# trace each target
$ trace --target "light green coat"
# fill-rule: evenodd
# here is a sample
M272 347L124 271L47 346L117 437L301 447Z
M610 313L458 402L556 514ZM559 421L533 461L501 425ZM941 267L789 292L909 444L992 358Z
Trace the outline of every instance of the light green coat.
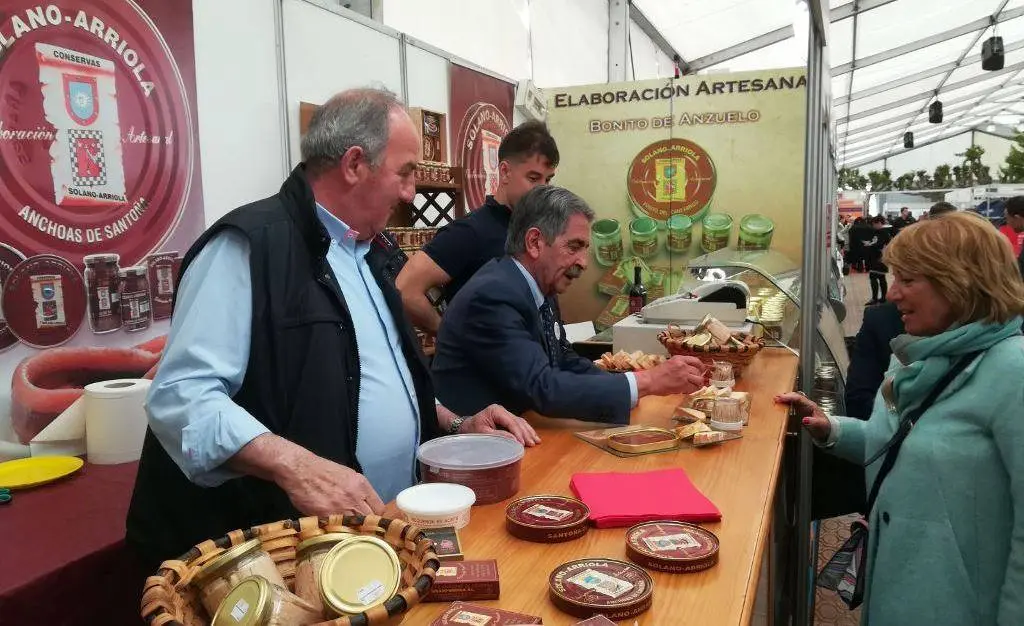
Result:
M974 323L938 336L920 339L901 337L894 341L893 375L896 371L899 407L915 406L952 362L950 356L996 344L959 375L921 418L907 438L871 512L867 590L862 622L871 626L1024 626L1024 337L1004 329L996 336L997 325L977 328ZM840 427L833 453L854 462L864 463L894 435L899 419L878 394L870 421L838 417ZM869 489L882 462L881 458L866 470ZM951 344L943 344L942 337L957 332Z

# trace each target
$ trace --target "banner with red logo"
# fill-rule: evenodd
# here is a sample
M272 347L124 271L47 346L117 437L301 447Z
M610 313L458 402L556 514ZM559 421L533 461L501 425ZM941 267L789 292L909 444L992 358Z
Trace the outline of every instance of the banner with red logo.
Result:
M0 374L9 375L14 363L36 350L62 345L124 345L153 333L125 334L149 329L169 318L178 261L204 227L197 130L192 16L191 1L133 0L64 0L48 3L26 0L0 0L0 350L6 350Z
M555 182L583 196L597 214L592 230L589 269L561 299L562 315L569 321L595 320L603 328L626 316L634 263L640 264L650 300L676 292L690 260L705 253L725 249L756 253L765 249L783 254L798 269L802 258L802 236L806 80L802 68L548 89L548 123L562 154Z
M486 196L494 193L498 184L498 149L502 140L512 127L515 85L452 63L450 67L450 128L452 151L452 164L463 168L463 198L465 209L470 212L482 205Z

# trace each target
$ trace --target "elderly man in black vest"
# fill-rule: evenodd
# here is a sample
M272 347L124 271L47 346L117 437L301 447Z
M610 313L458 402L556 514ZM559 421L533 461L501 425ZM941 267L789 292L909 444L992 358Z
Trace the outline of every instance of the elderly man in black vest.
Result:
M180 555L196 543L232 530L300 515L382 513L385 502L416 481L415 452L418 443L449 432L501 432L531 446L538 437L525 421L494 405L470 417L457 416L437 403L417 338L405 317L399 293L382 271L388 255L371 242L383 231L395 206L413 201L420 144L413 122L399 101L389 92L364 89L339 93L316 112L302 141L302 161L274 196L234 210L207 230L185 256L169 342L147 401L149 424L127 523L127 541L150 563Z

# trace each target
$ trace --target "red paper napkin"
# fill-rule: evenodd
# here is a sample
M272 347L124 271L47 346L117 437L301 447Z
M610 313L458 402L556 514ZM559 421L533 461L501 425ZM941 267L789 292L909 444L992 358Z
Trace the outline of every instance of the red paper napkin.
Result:
M573 475L570 486L574 494L590 508L590 518L598 528L623 527L646 521L671 520L690 522L720 522L721 514L717 507L694 486L681 468L639 473L580 473Z

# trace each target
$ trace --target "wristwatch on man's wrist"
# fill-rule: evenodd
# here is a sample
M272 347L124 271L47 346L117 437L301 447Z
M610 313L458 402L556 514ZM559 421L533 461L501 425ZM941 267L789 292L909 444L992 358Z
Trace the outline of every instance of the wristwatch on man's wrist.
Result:
M458 434L460 430L463 423L467 421L471 417L461 416L457 416L450 424L448 430L448 434Z

